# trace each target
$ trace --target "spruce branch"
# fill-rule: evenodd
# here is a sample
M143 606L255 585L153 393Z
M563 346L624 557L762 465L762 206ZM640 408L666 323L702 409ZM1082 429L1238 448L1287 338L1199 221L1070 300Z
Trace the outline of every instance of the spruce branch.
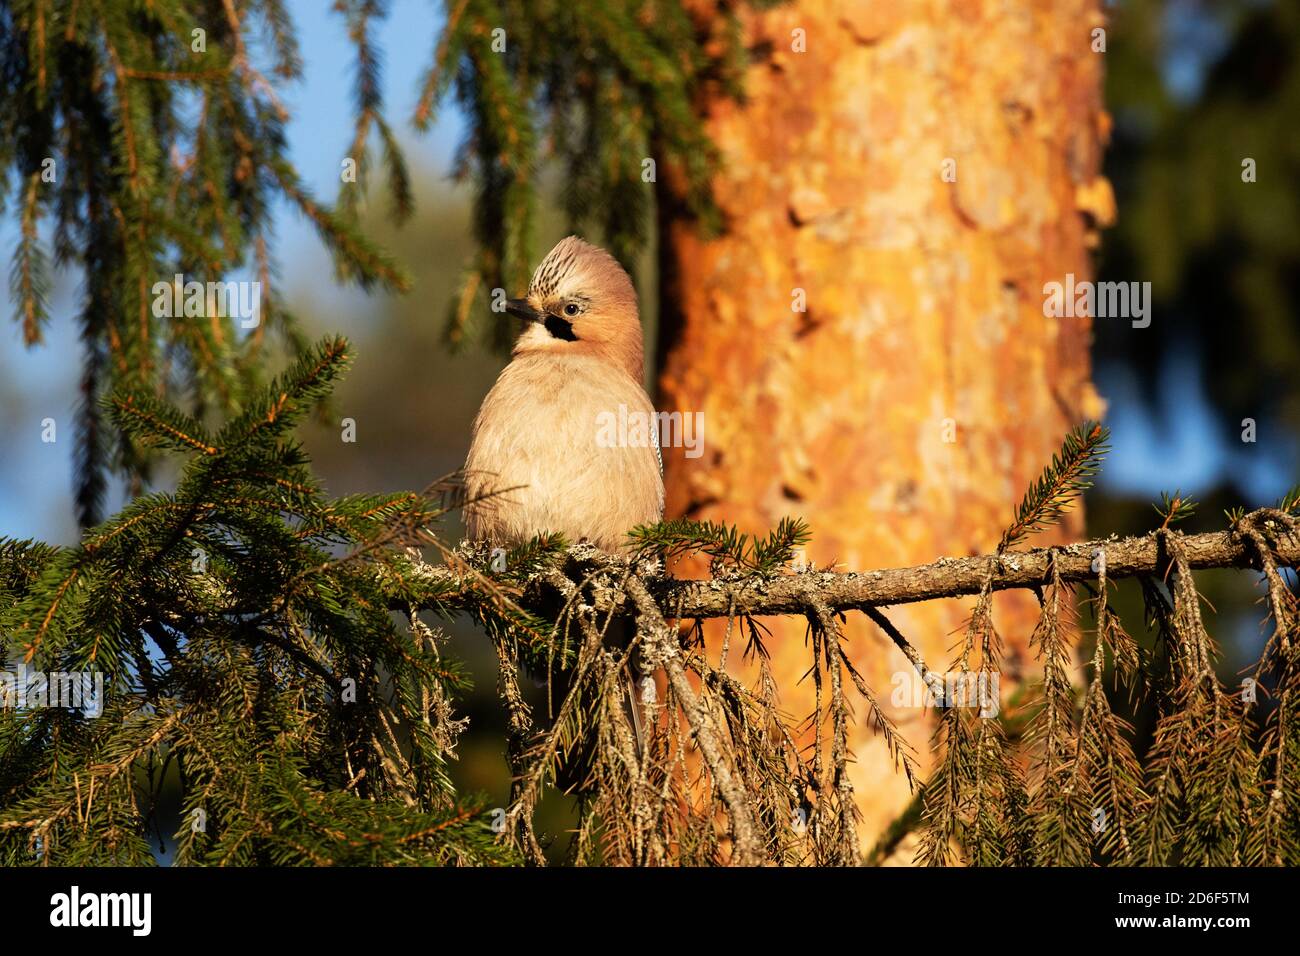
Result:
M945 558L920 566L870 571L809 571L748 582L697 581L652 575L645 584L662 608L686 619L727 617L728 613L746 616L800 614L813 594L821 598L833 612L841 612L976 595L983 589L991 561L996 565L990 582L992 590L1037 589L1048 576L1050 561L1057 560L1063 583L1094 582L1099 576L1093 569L1094 553L1103 548L1107 554L1107 575L1112 581L1147 576L1161 577L1168 562L1157 534L1151 534L1120 539L1094 539L1061 547L957 558ZM1234 530L1181 536L1189 571L1213 568L1251 568L1258 560L1247 536ZM1279 565L1300 565L1300 540L1279 540L1275 551ZM443 586L453 577L433 567L425 581L438 583L443 606L455 607L458 599ZM612 593L597 593L595 607L603 614L626 599ZM570 549L566 561L589 562L595 550L583 544ZM608 561L619 563L624 559L606 555ZM420 601L418 589L408 596Z
M1153 506L1162 520L1161 529L1165 529L1176 523L1191 517L1195 512L1197 504L1194 500L1183 496L1180 490L1176 490L1172 495L1163 491L1161 504Z
M1091 479L1097 472L1107 450L1108 430L1096 422L1083 422L1068 434L1059 453L1054 455L1052 462L1032 485L1016 509L1013 522L1004 532L996 550L1000 554L1029 535L1056 523L1068 510L1073 501L1091 486Z

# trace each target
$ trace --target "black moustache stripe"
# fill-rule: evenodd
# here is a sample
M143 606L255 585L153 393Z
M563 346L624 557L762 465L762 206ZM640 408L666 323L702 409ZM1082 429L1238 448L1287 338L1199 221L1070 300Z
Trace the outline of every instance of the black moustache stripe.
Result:
M573 332L572 323L549 313L544 321L544 326L553 337L567 341L576 341L577 337Z

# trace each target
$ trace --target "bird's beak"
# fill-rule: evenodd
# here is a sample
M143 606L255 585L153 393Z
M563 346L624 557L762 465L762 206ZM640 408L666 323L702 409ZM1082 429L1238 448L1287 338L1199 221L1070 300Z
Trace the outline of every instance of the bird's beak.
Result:
M507 312L526 321L533 322L542 321L543 315L531 306L527 299L510 299L506 301L505 308Z

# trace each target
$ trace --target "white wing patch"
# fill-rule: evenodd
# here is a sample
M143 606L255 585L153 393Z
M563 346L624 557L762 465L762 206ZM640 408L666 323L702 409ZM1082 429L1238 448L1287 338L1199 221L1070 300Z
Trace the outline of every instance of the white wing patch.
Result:
M661 478L664 476L664 465L660 443L659 432L656 419L650 429Z
M657 416L650 430L652 436L661 479L658 491L658 509L660 518L662 519L665 506L665 491L662 480L664 473L664 465L659 436L658 421Z

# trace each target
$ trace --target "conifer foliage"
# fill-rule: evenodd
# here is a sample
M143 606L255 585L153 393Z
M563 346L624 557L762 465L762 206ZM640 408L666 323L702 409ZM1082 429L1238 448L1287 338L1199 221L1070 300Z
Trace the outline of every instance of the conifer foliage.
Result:
M159 0L151 3L18 0L0 5L0 215L13 208L22 231L10 268L12 298L26 343L39 343L47 327L51 265L84 271L85 281L76 321L83 353L78 420L78 514L84 527L99 522L109 470L116 467L142 489L151 470L149 453L107 418L99 399L119 388L158 394L204 413L235 414L254 393L273 342L298 352L307 346L279 294L270 213L277 199L286 199L313 224L339 264L340 275L367 285L406 289L408 276L358 229L353 217L333 211L312 196L287 158L285 126L289 118L273 84L298 77L302 64L283 0ZM238 277L260 284L260 316L251 333L243 335L235 316L206 313L204 322L156 314L155 285L177 276L204 284ZM270 66L261 67L249 50L269 48Z
M104 403L115 425L141 443L187 456L176 491L140 496L115 517L89 531L78 548L54 549L30 542L0 541L0 630L26 669L47 675L97 671L105 684L98 715L52 707L0 709L0 863L141 864L153 861L147 835L161 832L160 795L170 770L182 792L175 861L182 864L298 864L496 862L510 859L477 805L454 794L445 769L463 725L450 704L465 678L440 652L441 635L414 617L406 628L395 624L382 588L409 571L407 551L445 510L440 490L325 500L291 431L343 370L349 353L340 339L316 347L215 434L163 401L117 392Z

